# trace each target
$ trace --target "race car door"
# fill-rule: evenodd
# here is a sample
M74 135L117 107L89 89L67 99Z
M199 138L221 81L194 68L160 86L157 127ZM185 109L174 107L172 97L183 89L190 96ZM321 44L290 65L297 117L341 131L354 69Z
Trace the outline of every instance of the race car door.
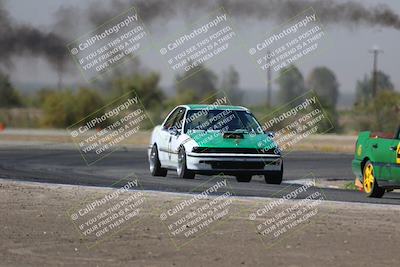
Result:
M163 166L170 166L169 146L173 124L177 115L178 115L179 111L182 108L177 108L172 111L163 124L162 127L161 131L159 133L158 142L157 142L159 153L159 157L160 161Z
M390 165L388 165L386 170L383 172L386 172L389 180L396 184L400 183L400 130L395 137L389 149L390 151Z
M186 110L186 108L180 108L176 117L175 118L172 128L172 131L170 131L169 146L169 159L172 166L177 167L178 161L178 150L181 144L180 137L182 133L183 127L183 122Z
M394 139L378 138L372 140L372 150L374 157L374 164L376 167L376 175L379 180L390 180L392 168L392 165L396 162L397 148L397 143L399 142Z

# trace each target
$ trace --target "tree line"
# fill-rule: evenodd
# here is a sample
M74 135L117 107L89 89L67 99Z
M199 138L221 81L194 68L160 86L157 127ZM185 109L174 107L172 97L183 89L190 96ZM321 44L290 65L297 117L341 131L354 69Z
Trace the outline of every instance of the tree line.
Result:
M32 126L37 127L64 128L80 120L95 111L103 107L114 99L130 92L136 91L153 122L157 123L162 120L166 112L178 104L191 103L197 103L221 90L226 93L231 103L241 105L246 89L239 86L240 78L239 74L232 65L219 76L211 70L203 66L197 66L184 75L177 75L175 87L176 93L174 97L168 97L159 85L161 76L153 71L137 72L133 74L110 75L102 85L91 87L81 87L76 90L66 88L61 90L45 88L38 91L32 95L21 94L12 84L7 75L0 73L0 122L6 122L15 127L21 127L17 121L10 121L10 116L6 114L9 108L35 108L41 111L41 116ZM321 103L334 125L334 130L339 131L341 127L337 107L339 96L339 84L334 72L328 68L323 66L314 68L305 78L297 67L293 65L280 71L280 75L276 78L278 106L287 102L311 89L316 92ZM400 103L399 97L389 76L382 72L377 72L377 94L375 99L372 95L372 75L366 75L356 83L356 99L351 114L355 121L352 127L356 130L379 128L386 130L394 126L389 123L383 123L384 119L397 116L399 111ZM264 113L273 108L261 104L251 109L260 110Z

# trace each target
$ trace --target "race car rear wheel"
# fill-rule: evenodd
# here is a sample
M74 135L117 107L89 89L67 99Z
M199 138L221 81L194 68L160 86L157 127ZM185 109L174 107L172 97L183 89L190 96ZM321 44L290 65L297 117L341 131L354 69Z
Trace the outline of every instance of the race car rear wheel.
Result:
M374 175L374 169L373 164L369 161L367 161L364 167L363 174L363 185L364 191L368 197L380 198L384 195L385 191L385 189L381 188L378 184L376 179Z
M279 171L273 171L265 175L264 174L265 182L268 184L280 184L282 183L283 175L283 162L281 165L281 170Z
M187 169L186 153L184 148L182 146L179 150L178 155L178 160L177 173L180 178L189 179L194 179L195 175L195 173L194 172Z
M236 180L239 182L250 182L252 178L252 175L243 174L241 175L236 175Z
M152 147L149 158L149 165L152 176L158 176L165 177L167 174L167 169L161 168L161 164L158 155L158 151L157 146L155 143Z

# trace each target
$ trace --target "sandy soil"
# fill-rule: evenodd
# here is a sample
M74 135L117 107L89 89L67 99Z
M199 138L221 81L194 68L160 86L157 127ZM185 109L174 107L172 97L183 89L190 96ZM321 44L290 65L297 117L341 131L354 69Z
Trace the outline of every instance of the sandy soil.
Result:
M288 235L267 243L257 230L258 221L249 221L249 214L271 202L271 199L228 198L232 201L229 214L211 226L203 235L195 234L187 238L182 236L171 239L167 226L160 220L160 216L166 209L194 196L154 192L144 192L145 204L136 221L105 240L88 240L81 236L67 213L83 205L85 199L97 198L111 193L114 189L36 184L0 180L0 241L0 266L7 266L120 266L124 265L135 266L399 266L400 254L398 253L400 236L399 225L399 207L384 205L375 205L323 202L318 207L318 213L307 221L298 226ZM211 203L214 198L199 200L192 208ZM299 202L291 201L276 208L275 213ZM126 197L131 196L134 192L122 193ZM176 243L185 245L176 247Z

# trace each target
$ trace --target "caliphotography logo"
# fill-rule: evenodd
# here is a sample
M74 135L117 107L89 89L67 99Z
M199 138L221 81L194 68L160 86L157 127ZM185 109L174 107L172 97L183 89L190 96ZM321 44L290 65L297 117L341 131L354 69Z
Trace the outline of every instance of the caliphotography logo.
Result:
M181 81L197 73L203 69L203 65L212 63L226 56L227 53L238 47L235 43L237 35L231 23L231 19L223 7L219 8L209 13L209 15L203 17L192 23L189 29L172 36L173 38L160 41L161 45L159 52L166 60L169 67L172 71L178 74L177 81Z
M234 194L227 178L222 173L213 177L190 191L190 195L182 200L178 199L163 208L159 217L160 221L166 228L170 238L177 250L180 250L189 243L195 246L195 240L207 234L212 235L215 228L235 213L233 208Z
M123 178L112 185L118 185L119 188L110 190L107 194L103 195L91 196L83 202L72 208L67 211L67 217L70 219L79 235L85 241L88 248L92 248L101 242L111 237L130 226L135 222L139 220L142 212L146 209L146 198L143 193L138 179L136 175L130 175Z
M150 47L149 35L134 6L125 11L99 26L94 30L78 38L67 45L68 49L76 64L81 71L83 77L89 81L95 80L102 74L122 63L127 59L131 59L144 52Z
M133 91L127 93L79 121L67 128L67 130L78 148L86 164L90 165L107 156L117 149L122 144L126 144L140 132L147 125L153 125L136 93Z
M275 79L290 69L301 61L315 54L319 54L321 50L327 49L328 41L327 33L322 25L316 12L313 7L309 7L271 32L266 32L262 35L262 40L260 40L248 49L248 53L257 65L263 76L269 79L273 76Z
M318 133L323 134L332 130L334 126L329 117L329 116L321 104L315 91L310 90L302 95L293 99L293 100L277 108L269 114L261 118L261 128L258 132L271 133L268 137L258 143L258 147L261 152L267 152L271 150L275 150L276 154L280 154L285 155L291 151L296 145L299 146L307 138Z
M307 181L303 184L297 185L288 185L275 194L282 196L270 201L261 207L254 210L249 214L248 219L256 225L256 231L265 247L269 248L286 238L292 236L308 225L310 220L314 220L319 211L318 207L326 198L322 190L323 189L316 188L316 178L311 174L303 178L302 180Z

